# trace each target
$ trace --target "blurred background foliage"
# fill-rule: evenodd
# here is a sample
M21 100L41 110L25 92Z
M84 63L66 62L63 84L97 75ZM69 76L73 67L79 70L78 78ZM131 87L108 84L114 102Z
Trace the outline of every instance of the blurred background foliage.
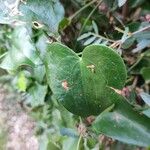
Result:
M150 118L150 86L149 88L150 80L150 1L142 0L102 0L90 0L64 0L58 1L58 0L40 1L29 0L25 1L9 0L0 0L0 47L0 80L2 85L11 85L18 93L22 95L22 100L19 101L24 109L36 120L36 133L39 139L39 149L44 150L48 149L53 150L77 150L81 149L90 150L107 149L137 149L136 146L127 145L117 141L113 140L102 135L97 136L88 129L94 118L80 118L70 113L60 105L52 97L51 89L47 86L46 73L44 65L44 57L48 43L55 41L60 41L71 48L77 53L81 55L84 47L90 44L105 44L115 49L124 59L128 73L128 77L126 81L126 87L122 90L131 104L138 110ZM0 129L0 146L4 139L3 133Z

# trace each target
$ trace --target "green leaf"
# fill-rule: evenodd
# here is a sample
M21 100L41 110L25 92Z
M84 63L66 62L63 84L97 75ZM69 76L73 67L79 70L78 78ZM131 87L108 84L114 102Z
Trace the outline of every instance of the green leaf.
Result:
M35 67L33 71L34 73L33 74L33 78L37 79L35 80L41 83L43 80L46 72L45 71L45 66L43 65L39 65Z
M84 34L78 37L77 41L79 41L89 37L90 35L91 37L91 33L89 31L88 33L84 33Z
M24 4L25 3L21 3L20 8L22 14L24 15L21 17L30 23L35 22L35 21L40 23L46 25L50 31L54 33L57 32L59 23L63 18L64 14L64 9L59 0L48 0L50 1L44 0L29 0Z
M146 0L130 0L128 4L130 6L128 7L134 8L144 3Z
M25 75L23 72L20 72L18 79L18 84L17 84L20 91L24 91L25 92L27 87L27 83Z
M11 7L16 5L15 4L16 0L7 0L3 1L5 0L0 0L0 13L1 11L0 16L0 24L9 24L13 22L15 18L14 17L13 12L13 8Z
M11 47L6 56L0 65L0 67L9 71L16 71L19 67L24 66L28 66L34 68L36 64L41 63L41 62L36 52L36 50L34 46L33 45L32 41L31 41L28 29L22 26L17 28L16 28L12 34L11 37L10 44L11 42Z
M118 0L118 5L119 7L123 6L126 2L128 0Z
M96 23L94 22L96 21L92 21L93 28L95 33L98 34L99 34L98 27Z
M127 39L123 42L122 47L123 49L127 49L131 47L135 41L135 38L131 37Z
M47 86L45 85L41 85L37 83L34 84L36 85L34 85L28 90L28 94L26 100L26 104L27 104L31 105L32 109L34 107L40 106L45 104L45 102L44 102L47 91Z
M46 65L48 83L53 93L53 96L67 109L71 112L75 114L83 116L96 115L98 114L108 107L114 103L109 99L108 101L106 92L108 86L117 89L122 89L124 85L126 77L126 73L125 66L122 59L116 52L109 48L103 45L93 45L86 47L83 51L82 58L78 57L71 49L58 43L54 43L49 45L45 61Z
M149 108L147 109L146 109L143 111L142 112L143 114L150 118L150 108Z
M116 100L116 104L114 110L115 111L109 112L101 113L96 119L94 123L93 122L93 127L92 127L95 132L99 134L101 133L106 135L114 139L130 144L142 146L149 146L150 144L150 119L145 116L140 114L132 109L126 101L126 100L124 97L120 96L118 98L118 94L112 92L112 96L111 94L108 94L108 96L111 100L112 99Z
M134 53L138 52L142 50L150 45L150 40L144 39L143 40L139 40L141 41L136 45L138 46L131 51ZM149 36L150 38L150 35ZM144 37L143 36L143 38L144 38Z
M145 103L149 106L150 106L150 95L144 92L140 93L140 95Z
M61 128L60 131L61 135L65 136L65 135L69 137L77 138L78 136L77 131L73 129L67 128Z
M79 142L79 139L78 138L71 138L70 137L65 139L65 140L63 141L63 147L62 150L83 150L83 146L81 140L80 143L78 143ZM78 145L79 144L79 145ZM78 146L79 146L79 147ZM78 147L78 148L77 147Z
M145 80L147 84L148 83L150 82L150 67L143 67L140 72Z
M94 42L96 38L96 37L93 36L93 37L88 38L84 43L85 46L90 44Z
M102 41L102 39L100 38L96 40L95 40L93 44L100 44Z
M1 11L0 18L0 23L7 24L29 24L30 26L33 24L38 28L42 26L43 25L45 25L51 32L56 33L58 32L58 28L59 22L63 19L64 15L64 9L59 0L48 0L50 1L44 0L29 0L25 2L19 2L19 6L16 2L16 0L7 0L3 1L1 0L0 3L0 13Z
M49 138L47 134L46 133L42 135L41 135L39 139L39 150L60 150L60 149L56 144L49 140Z
M71 21L67 18L65 18L62 20L61 21L59 24L59 31L62 31L63 30L71 24Z

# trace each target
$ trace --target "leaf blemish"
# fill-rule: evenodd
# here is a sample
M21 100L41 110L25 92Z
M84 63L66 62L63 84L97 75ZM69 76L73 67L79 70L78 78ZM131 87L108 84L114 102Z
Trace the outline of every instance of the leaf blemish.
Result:
M34 21L33 24L36 29L42 28L44 26L42 24L36 21Z
M62 83L62 87L67 91L69 90L68 83L65 79Z
M91 65L85 66L92 71L93 74L95 71L95 66L93 64Z

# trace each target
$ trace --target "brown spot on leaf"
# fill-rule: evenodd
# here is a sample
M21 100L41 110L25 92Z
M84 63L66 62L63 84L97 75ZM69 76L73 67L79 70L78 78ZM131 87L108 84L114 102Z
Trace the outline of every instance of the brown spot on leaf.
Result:
M69 90L68 83L66 80L62 82L62 86L65 90Z
M92 71L94 74L95 70L95 66L93 64L91 65L85 66Z
M42 28L43 26L43 25L36 21L35 22L34 20L33 25L36 29Z

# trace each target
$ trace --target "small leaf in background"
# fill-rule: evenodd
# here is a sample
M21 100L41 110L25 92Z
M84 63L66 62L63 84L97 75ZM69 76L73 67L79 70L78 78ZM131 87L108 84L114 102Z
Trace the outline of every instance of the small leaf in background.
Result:
M96 36L95 38L94 36L89 38L82 44L86 46L93 43L96 38Z
M45 71L45 66L43 64L39 65L41 64L37 65L36 64L36 68L35 66L33 70L33 76L32 74L33 78L35 78L40 84L43 80L46 72Z
M134 8L140 5L146 1L147 0L129 0L128 3L128 5L132 8Z
M127 27L126 27L122 37L121 40L122 44L123 43L128 39L129 28Z
M12 71L16 71L19 67L24 66L29 66L33 68L34 68L35 65L41 63L41 62L38 56L35 48L31 40L30 35L30 30L23 26L22 26L15 28L15 29L12 33L10 41L11 45L11 46L6 56L0 65L1 68Z
M126 2L128 0L118 0L118 5L119 7L123 6Z
M33 20L35 23L35 21L43 24L47 26L50 31L54 33L57 33L59 24L59 22L63 19L64 15L64 9L59 0L54 0L56 1L51 0L47 1L48 0L37 0L39 1L32 0L28 0L25 4L23 3L20 4L19 9L23 15L20 18L26 21L31 24L32 24Z
M29 0L25 2L19 1L19 7L16 0L6 0L2 1L2 0L0 2L0 13L1 11L0 18L0 23L7 24L15 23L19 25L22 24L29 24L30 27L35 21L37 26L40 25L46 25L46 26L51 32L56 33L58 32L58 28L59 22L63 19L64 15L64 9L62 5L59 1L60 0L54 0L56 1L51 0L47 2L47 0L39 0L37 1L33 0Z
M132 36L134 37L139 41L145 39L150 40L150 31L148 30L149 31L144 31L136 34Z
M61 135L65 136L65 135L69 137L77 138L79 135L78 135L76 130L69 128L61 128L60 131Z
M84 34L78 37L77 41L79 41L89 37L90 35L91 37L91 33L84 33Z
M44 134L40 136L39 141L39 150L61 150L58 145L57 146L54 142L53 144L53 141L50 140L46 133L44 133Z
M98 38L100 39L95 40L93 44L101 44L102 40L103 39Z
M45 99L45 98L47 91L47 86L45 85L41 85L37 83L34 83L36 84L32 86L27 92L27 97L25 103L30 105L32 108L35 107L39 106L44 105L45 101L44 103Z
M150 83L150 67L143 67L140 72L144 79L147 84Z
M142 22L138 28L137 31L140 30L144 29L142 28L147 28L147 30L144 30L140 32L135 33L135 34L132 36L136 38L139 43L140 41L145 39L146 40L150 40L150 31L149 26L150 28L150 24L147 20L147 22ZM136 31L135 30L135 32L136 32Z
M70 25L71 21L67 18L65 18L62 20L61 21L59 24L59 31L62 31L63 30Z
M43 60L46 53L47 44L48 40L48 36L47 38L46 35L42 34L38 39L36 43L36 47L40 53L40 56Z
M0 23L3 24L9 24L13 22L14 21L14 17L15 13L14 15L13 10L11 7L16 5L15 4L16 0L0 0L0 13L1 11L0 16Z
M78 141L79 143L79 138L73 138L69 137L68 139L68 137L63 141L63 145L62 150L83 150L83 143L82 139L79 144Z
M138 43L136 48L131 51L134 53L136 53L142 50L150 45L150 40L144 39L142 40Z
M94 22L96 21L92 21L93 28L95 33L98 34L99 34L98 27L96 23Z
M18 84L17 84L20 91L21 91L25 92L27 87L27 83L26 78L23 72L20 72L19 75L18 80Z
M123 49L127 49L131 47L134 43L136 39L133 37L131 37L127 39L123 42L122 47Z
M149 106L150 106L150 95L144 92L140 93L140 95L145 103Z
M150 108L149 108L147 109L146 109L143 111L142 112L143 114L150 118Z

